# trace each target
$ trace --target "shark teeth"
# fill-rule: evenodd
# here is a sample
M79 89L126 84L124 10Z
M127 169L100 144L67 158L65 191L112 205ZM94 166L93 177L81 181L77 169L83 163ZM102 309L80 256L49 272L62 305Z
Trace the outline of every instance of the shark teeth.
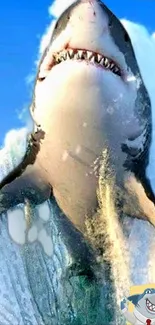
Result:
M146 305L147 307L150 311L155 312L155 304L153 304L148 300L150 299L146 299Z
M117 66L115 62L108 58L103 56L103 55L90 51L86 50L79 50L67 49L69 50L64 50L54 55L53 56L55 62L54 66L55 65L67 60L84 60L86 61L105 68L111 71L115 74L119 76L121 76L121 69Z

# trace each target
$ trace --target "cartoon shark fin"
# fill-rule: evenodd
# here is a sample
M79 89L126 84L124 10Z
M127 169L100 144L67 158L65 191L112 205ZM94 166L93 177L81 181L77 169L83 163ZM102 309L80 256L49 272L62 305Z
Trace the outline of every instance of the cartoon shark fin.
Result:
M131 297L130 295L127 299L131 302L136 306L139 300L139 295L132 295Z

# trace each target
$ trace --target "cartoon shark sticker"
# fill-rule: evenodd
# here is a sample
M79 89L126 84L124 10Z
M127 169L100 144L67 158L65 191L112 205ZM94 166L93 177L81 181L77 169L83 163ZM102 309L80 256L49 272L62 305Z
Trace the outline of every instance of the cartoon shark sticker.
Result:
M123 313L127 321L133 324L141 325L142 324L151 325L155 324L155 288L148 288L144 290L142 294L138 294L132 295L127 298L125 298L122 300L120 305L122 313ZM128 310L127 300L133 304L134 306L133 313Z

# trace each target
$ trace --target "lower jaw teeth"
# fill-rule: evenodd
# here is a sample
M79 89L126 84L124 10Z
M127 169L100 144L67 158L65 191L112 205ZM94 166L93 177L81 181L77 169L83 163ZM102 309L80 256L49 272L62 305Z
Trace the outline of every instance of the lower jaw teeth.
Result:
M110 64L106 64L106 65L100 63L102 62L96 62L94 58L89 59L91 60L86 60L85 58L81 58L77 57L74 56L74 58L70 58L68 55L66 58L58 58L56 62L58 64L64 61L71 60L80 60L92 63L94 63L106 69L108 69L114 73L117 74L119 74L116 67L112 66L112 68L110 68Z
M155 306L152 307L152 306L147 305L147 308L151 311L155 312Z

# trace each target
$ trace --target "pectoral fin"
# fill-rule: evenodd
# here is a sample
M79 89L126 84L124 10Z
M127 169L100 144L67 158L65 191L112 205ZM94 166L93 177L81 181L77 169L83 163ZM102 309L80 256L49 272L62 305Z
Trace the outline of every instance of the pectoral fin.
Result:
M4 178L0 184L0 214L15 206L16 205L25 201L25 198L29 199L33 204L39 204L43 202L49 198L51 193L51 187L45 180L41 171L36 163L37 155L40 149L40 140L44 138L45 133L41 130L39 130L33 135L31 135L27 150L25 155L21 163L11 172Z
M148 191L148 187L144 186L144 184L139 180L137 180L133 173L129 173L126 175L125 186L127 191L125 199L126 203L124 206L124 213L125 213L134 217L135 217L148 220L151 224L155 226L155 205L151 195Z

